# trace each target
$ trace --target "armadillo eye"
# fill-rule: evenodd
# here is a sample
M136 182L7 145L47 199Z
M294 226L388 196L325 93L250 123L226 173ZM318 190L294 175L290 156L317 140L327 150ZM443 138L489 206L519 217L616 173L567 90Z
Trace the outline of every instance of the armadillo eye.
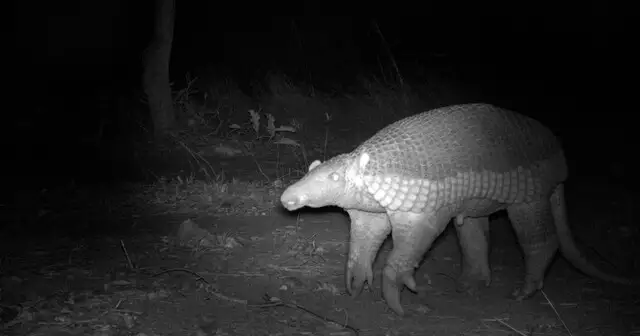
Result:
M338 173L334 172L333 172L329 175L329 179L335 182L339 181L340 179L340 175Z

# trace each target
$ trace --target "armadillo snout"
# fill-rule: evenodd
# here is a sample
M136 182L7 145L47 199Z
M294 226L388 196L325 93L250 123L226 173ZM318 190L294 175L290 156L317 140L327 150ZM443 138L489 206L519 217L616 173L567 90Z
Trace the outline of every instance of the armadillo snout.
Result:
M304 207L307 201L308 197L304 194L294 193L291 189L287 189L281 196L281 202L284 208L290 211L293 211L298 209Z

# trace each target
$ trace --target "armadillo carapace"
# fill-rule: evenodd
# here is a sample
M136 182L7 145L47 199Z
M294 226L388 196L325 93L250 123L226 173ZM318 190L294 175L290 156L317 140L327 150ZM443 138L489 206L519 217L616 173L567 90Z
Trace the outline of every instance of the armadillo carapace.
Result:
M544 274L558 248L573 264L586 273L604 280L620 283L629 283L627 279L606 274L587 262L576 247L567 223L563 187L567 172L563 151L557 138L542 124L528 117L487 104L467 104L438 108L400 120L384 128L351 152L337 156L323 163L316 161L311 164L308 173L300 180L287 188L281 196L282 205L290 211L306 206L315 208L333 205L347 210L351 220L350 250L346 273L346 288L354 296L359 294L365 282L372 284L372 264L382 242L392 232L393 246L383 270L382 289L387 304L399 315L403 315L399 293L405 286L416 292L414 272L424 254L454 217L462 250L463 268L457 289L470 291L482 284L489 285L491 276L488 260L488 215L502 209L506 209L525 255L526 271L523 286L514 290L512 296L518 300L528 298L542 288Z

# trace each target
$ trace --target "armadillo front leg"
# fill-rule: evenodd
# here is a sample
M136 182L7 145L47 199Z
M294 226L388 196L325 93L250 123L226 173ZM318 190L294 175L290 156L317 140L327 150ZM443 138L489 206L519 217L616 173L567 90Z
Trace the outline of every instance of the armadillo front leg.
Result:
M400 301L400 293L405 285L412 291L417 291L414 275L415 270L424 254L431 246L433 242L442 232L447 225L449 218L445 216L437 216L433 214L421 214L401 212L389 214L392 227L392 233L394 246L388 258L383 271L383 296L389 307L400 316L404 314Z
M520 300L525 299L530 297L543 287L544 275L558 248L558 241L553 220L550 203L548 199L541 199L534 202L523 204L514 204L507 208L508 214L513 226L525 256L526 272L523 286L515 289L511 295L513 299Z
M371 288L373 277L372 265L379 249L382 244L391 231L391 227L387 213L373 213L351 209L347 211L351 220L351 230L349 257L347 264L346 277L346 289L354 297L358 295L362 290L366 281Z
M472 295L476 293L481 285L489 286L491 281L491 275L488 261L489 253L489 221L488 217L482 217L476 218L466 217L461 225L455 224L462 253L462 271L457 283L456 291L461 292L466 292Z

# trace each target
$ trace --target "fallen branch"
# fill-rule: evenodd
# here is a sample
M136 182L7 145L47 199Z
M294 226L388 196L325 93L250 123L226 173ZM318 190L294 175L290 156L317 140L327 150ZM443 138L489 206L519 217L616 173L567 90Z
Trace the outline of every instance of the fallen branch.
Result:
M217 291L210 291L209 293L222 300L228 301L237 304L245 305L250 308L261 308L284 307L300 310L323 322L329 326L350 330L355 336L359 335L359 331L357 328L350 326L345 320L345 323L340 323L330 318L318 314L300 305L283 301L278 298L272 297L266 294L262 297L265 303L259 304L249 304L248 300L245 300L227 296ZM175 268L173 269L164 270L154 274L150 277L155 277L166 273L179 271L180 272L186 272L191 274L208 284L210 284L210 282L197 272L183 268Z
M347 324L347 321L343 324L336 321L330 318L322 316L302 306L293 303L289 303L282 301L278 298L272 297L267 294L263 295L263 300L267 303L261 304L257 304L247 305L248 307L257 308L285 307L300 310L308 314L326 324L330 326L350 330L355 336L359 335L359 330L356 328Z

